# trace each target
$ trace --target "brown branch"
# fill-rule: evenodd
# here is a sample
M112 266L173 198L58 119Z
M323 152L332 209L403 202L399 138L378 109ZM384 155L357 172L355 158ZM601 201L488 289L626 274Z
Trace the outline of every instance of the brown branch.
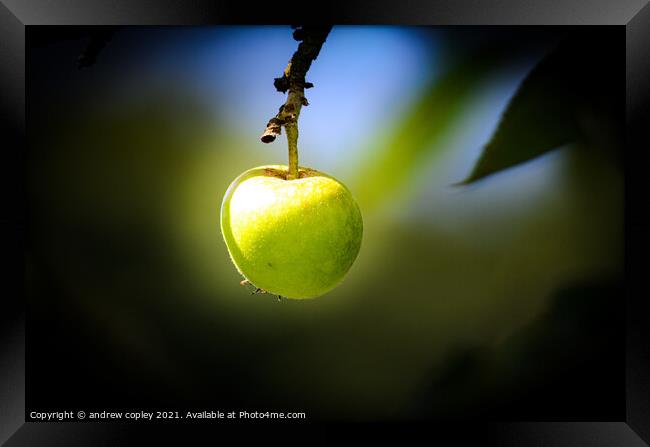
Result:
M289 168L288 179L297 178L298 174L297 142L298 134L297 122L302 106L307 106L308 102L304 94L304 89L313 87L313 85L305 80L306 74L312 63L317 57L332 27L328 26L304 26L296 28L293 34L294 39L301 42L292 57L282 76L274 80L274 85L278 91L284 93L289 92L286 102L280 107L277 115L270 119L264 132L261 137L261 141L265 143L272 143L281 132L281 127L284 126L287 133L289 148Z

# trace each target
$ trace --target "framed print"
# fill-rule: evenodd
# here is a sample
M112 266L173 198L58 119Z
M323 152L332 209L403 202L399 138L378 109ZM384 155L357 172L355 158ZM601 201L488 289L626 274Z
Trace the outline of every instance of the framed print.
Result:
M289 7L282 17L246 5L217 2L55 2L6 0L0 5L4 163L3 270L7 301L3 330L0 440L8 445L88 445L150 442L154 433L169 442L167 427L205 433L259 429L326 436L334 426L380 434L386 426L422 430L433 440L511 446L644 446L650 438L650 400L647 289L643 268L646 240L644 153L648 145L650 9L644 0L617 2L422 2L366 8L356 1L303 18Z

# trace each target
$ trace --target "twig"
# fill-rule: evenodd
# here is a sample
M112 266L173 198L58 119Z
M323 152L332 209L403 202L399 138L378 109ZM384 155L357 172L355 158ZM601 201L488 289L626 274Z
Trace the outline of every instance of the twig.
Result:
M80 69L94 65L99 54L113 37L119 28L115 27L108 27L107 29L103 29L94 33L93 34L89 43L84 52L79 57L77 61L77 68Z
M301 42L281 77L274 80L274 85L278 91L284 93L288 92L287 100L279 109L278 114L269 121L265 130L261 137L261 141L265 143L272 143L281 132L281 127L284 126L287 134L289 153L289 166L287 179L293 179L298 178L298 154L297 147L298 131L297 122L302 106L307 106L308 102L304 94L304 89L313 87L312 83L306 82L305 78L313 60L315 60L332 27L333 26L302 26L295 28L293 35L294 39Z

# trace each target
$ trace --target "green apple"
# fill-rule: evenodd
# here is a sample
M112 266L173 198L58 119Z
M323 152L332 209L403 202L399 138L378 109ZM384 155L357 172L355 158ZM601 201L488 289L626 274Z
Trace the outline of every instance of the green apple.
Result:
M348 189L335 178L310 168L300 168L298 179L287 180L287 167L280 165L256 167L245 172L232 182L224 197L221 208L221 230L231 258L239 272L254 286L270 293L289 298L311 298L323 295L340 283L357 257L361 245L363 226L360 210Z

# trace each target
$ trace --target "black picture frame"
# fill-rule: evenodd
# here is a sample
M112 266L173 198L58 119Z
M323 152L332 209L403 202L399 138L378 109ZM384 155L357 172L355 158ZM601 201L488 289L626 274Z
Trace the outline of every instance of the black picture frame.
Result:
M231 4L215 0L162 0L156 3L132 0L1 0L0 5L0 106L3 149L1 238L3 304L0 354L0 441L9 445L113 445L131 439L133 432L117 424L25 422L25 346L24 259L25 205L23 185L23 152L26 139L25 112L25 34L27 27L42 25L196 25L244 23L290 23L328 20L332 23L430 25L611 25L626 29L627 137L625 156L625 225L627 333L626 356L626 386L627 412L625 421L559 422L518 422L483 425L477 430L469 430L470 421L461 428L448 425L429 432L429 438L479 433L483 444L558 446L642 446L650 442L650 336L647 301L650 296L642 262L648 246L645 186L643 151L650 149L650 7L647 0L568 0L562 1L508 0L479 2L471 0L411 1L407 5L383 1L366 4L356 0L340 5L310 7L306 17L298 10L276 11L239 2Z

